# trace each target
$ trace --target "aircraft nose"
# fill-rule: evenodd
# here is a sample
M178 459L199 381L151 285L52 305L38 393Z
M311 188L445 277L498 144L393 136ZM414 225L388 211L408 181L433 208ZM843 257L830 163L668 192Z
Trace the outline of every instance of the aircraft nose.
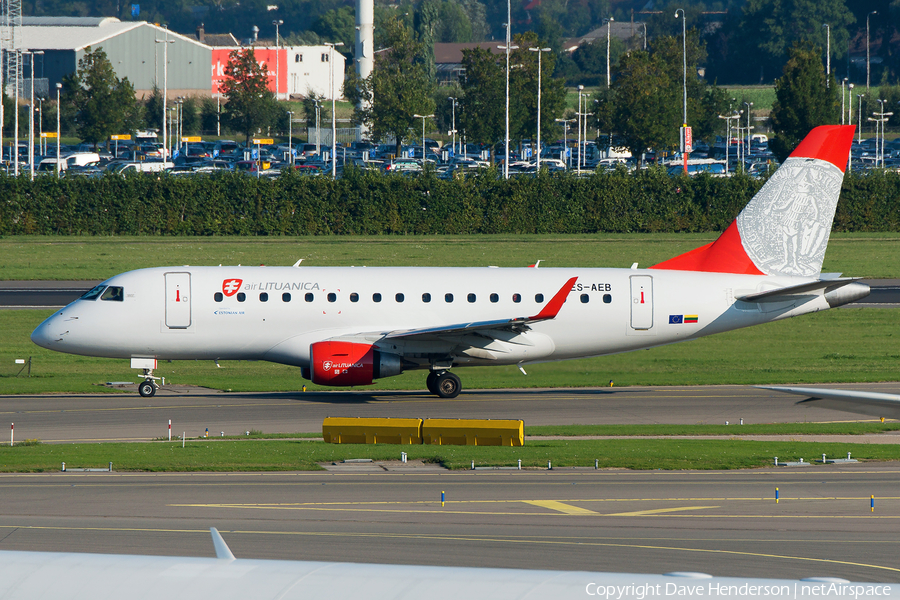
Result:
M31 337L32 342L39 346L49 349L57 349L53 346L59 343L63 331L60 330L59 324L61 313L56 313L45 320L32 332Z

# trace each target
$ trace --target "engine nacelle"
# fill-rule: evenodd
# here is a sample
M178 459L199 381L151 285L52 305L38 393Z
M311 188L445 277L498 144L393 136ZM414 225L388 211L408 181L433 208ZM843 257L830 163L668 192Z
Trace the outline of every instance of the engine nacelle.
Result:
M400 356L379 351L374 345L340 341L324 341L312 344L310 348L311 381L319 385L344 386L369 385L375 379L401 374L404 365Z

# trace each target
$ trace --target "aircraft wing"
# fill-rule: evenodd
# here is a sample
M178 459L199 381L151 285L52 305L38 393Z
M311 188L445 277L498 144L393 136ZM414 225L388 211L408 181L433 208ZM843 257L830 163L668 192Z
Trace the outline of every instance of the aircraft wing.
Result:
M818 407L878 417L900 419L900 395L865 391L812 388L798 387L783 387L755 386L759 388L804 396L807 396L807 400L802 400L797 404L808 404Z
M528 317L518 317L506 319L490 320L433 327L391 331L385 335L383 339L389 340L410 339L438 335L442 336L455 335L477 332L487 332L491 330L510 331L525 331L530 324L555 318L563 305L577 280L577 277L573 277L568 280L538 314Z

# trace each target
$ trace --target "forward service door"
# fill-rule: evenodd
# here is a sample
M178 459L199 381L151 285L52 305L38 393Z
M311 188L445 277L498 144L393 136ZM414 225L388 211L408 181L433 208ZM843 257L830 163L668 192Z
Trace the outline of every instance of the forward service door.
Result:
M634 275L630 277L631 295L631 328L637 330L648 330L652 328L653 324L653 295L652 276L646 275Z
M190 273L181 272L165 273L166 303L166 326L170 329L188 329L191 324L191 282Z

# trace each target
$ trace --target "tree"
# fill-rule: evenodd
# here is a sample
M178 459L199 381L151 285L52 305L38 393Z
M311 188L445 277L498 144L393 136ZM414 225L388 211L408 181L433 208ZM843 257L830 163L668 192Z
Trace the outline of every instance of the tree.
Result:
M163 110L163 101L161 89L154 85L149 96L144 99L144 108L145 122L147 127L161 130L162 126Z
M325 102L325 96L314 92L309 92L302 101L303 112L305 117L307 128L316 128L322 123L327 123L331 120L330 111L331 106L330 102ZM317 103L319 110L318 121L317 123L316 107Z
M200 120L198 112L198 101L195 97L189 96L183 100L181 108L182 132L186 135L194 135L200 132Z
M534 139L536 135L537 119L538 53L528 49L544 46L533 31L514 36L514 44L519 48L511 53L510 63L521 66L511 72L510 87L510 136L512 140ZM552 52L541 53L541 119L542 139L547 140L554 131L558 131L554 120L563 114L566 93L563 80L553 77L556 59L556 55Z
M776 100L772 108L771 119L775 136L769 145L780 161L784 161L804 137L816 126L837 123L840 117L840 102L837 83L831 78L830 85L826 85L826 75L821 59L821 52L819 48L807 43L795 45L791 50L790 58L784 68L782 77L776 80Z
M614 119L615 129L633 156L639 157L650 147L661 149L676 147L678 142L678 125L682 119L681 86L672 85L667 66L662 61L661 56L642 51L633 51L621 59L613 86L615 97Z
M464 132L467 139L479 143L492 143L503 138L504 132L505 106L504 102L505 90L505 75L496 57L486 49L476 48L469 50L463 50L463 61L464 77L461 84L463 94L457 114L458 129Z
M93 50L88 46L79 62L77 71L63 78L63 97L74 109L78 136L86 142L92 143L96 149L97 144L108 139L110 135L136 129L140 124L140 111L135 96L133 87L127 78L118 79L105 52L100 48Z
M251 136L261 129L273 124L279 107L273 93L268 90L266 68L257 61L253 48L231 51L225 71L226 78L221 87L223 93L228 100L223 109L223 117L232 130L244 134L246 144L250 144Z
M414 36L410 28L398 19L387 21L382 35L388 49L378 56L373 72L365 79L360 79L353 70L347 78L345 85L345 96L357 107L354 111L354 122L368 124L374 139L383 139L393 136L396 142L398 154L403 139L413 127L422 125L414 114L431 115L435 107L431 92L435 82L428 74L424 46Z
M220 130L219 123L219 106L214 98L206 96L200 100L200 128L202 134L212 135Z

